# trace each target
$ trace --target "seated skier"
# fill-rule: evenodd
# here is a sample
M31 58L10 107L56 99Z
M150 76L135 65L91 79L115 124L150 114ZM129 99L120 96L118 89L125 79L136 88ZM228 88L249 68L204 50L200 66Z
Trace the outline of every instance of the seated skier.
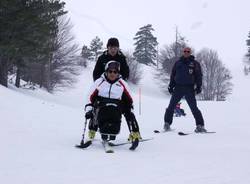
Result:
M117 61L120 65L120 69L119 73L122 79L126 81L128 80L130 71L128 66L126 57L124 55L121 51L119 45L119 40L116 38L110 38L107 43L107 50L103 52L103 54L98 57L95 67L93 71L93 79L94 81L101 77L101 76L105 71L105 66L109 61L113 60ZM96 123L91 119L90 118L88 130L89 128L88 135L89 139L94 139L95 135L98 128L94 123ZM130 127L131 127L131 123L130 123L132 115L130 110L125 108L123 108L123 110L122 114L125 118L130 132L132 131ZM139 126L135 117L133 115L133 121L135 121L135 125L139 130ZM131 137L129 137L130 141Z
M133 142L137 141L137 145L140 137L139 128L136 126L137 124L135 117L132 111L133 105L133 101L129 92L127 83L122 79L119 73L120 69L120 64L115 61L109 61L105 66L105 71L100 78L96 80L91 88L88 98L88 102L85 107L86 113L85 115L86 119L90 119L95 128L98 127L104 144L111 140L115 140L117 134L119 133L121 124L121 114L126 110L130 124L131 134L130 132L131 141ZM88 131L92 131L90 126L90 130Z

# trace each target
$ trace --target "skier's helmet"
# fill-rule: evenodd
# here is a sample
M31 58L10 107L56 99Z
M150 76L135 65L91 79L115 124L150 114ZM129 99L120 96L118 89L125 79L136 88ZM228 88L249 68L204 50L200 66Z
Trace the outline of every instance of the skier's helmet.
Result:
M105 71L112 70L112 69L118 71L116 72L120 72L120 63L116 61L112 60L108 62L105 66Z

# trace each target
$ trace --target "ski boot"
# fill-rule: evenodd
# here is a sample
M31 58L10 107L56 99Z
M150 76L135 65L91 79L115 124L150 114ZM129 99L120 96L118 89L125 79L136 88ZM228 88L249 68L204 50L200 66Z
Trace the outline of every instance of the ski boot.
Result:
M130 148L128 149L133 150L134 150L138 147L139 143L139 139L141 139L140 133L138 132L133 132L133 130L130 134L131 139L131 143L132 143Z
M88 135L89 140L93 140L95 137L96 131L92 130L89 130Z
M163 126L164 131L171 131L170 124L166 122L165 121L164 128Z
M141 134L140 136L140 132L132 132L129 134L128 141L133 141L133 137L135 133L137 138L138 137L139 140L142 139Z
M204 128L205 127L201 125L197 125L196 129L193 131L196 133L205 133L208 131Z

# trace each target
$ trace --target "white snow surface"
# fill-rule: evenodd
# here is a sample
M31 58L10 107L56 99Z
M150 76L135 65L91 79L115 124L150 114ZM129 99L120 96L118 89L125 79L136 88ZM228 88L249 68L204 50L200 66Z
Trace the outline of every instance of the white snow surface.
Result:
M187 113L187 117L175 118L172 127L175 131L163 134L154 134L153 130L162 128L164 111L169 102L169 97L164 95L156 84L152 74L154 69L145 66L143 79L138 86L130 84L133 92L135 104L135 113L140 125L141 133L143 138L155 138L150 141L141 143L136 151L129 151L129 145L114 147L115 153L111 154L105 153L100 142L100 136L97 135L96 140L92 146L85 150L75 149L74 145L80 143L84 120L84 105L87 92L92 82L93 64L84 69L75 88L65 92L58 92L52 95L41 90L29 91L13 87L7 88L0 86L0 143L1 147L0 156L0 182L6 184L75 184L79 183L92 184L100 183L105 184L184 184L250 184L250 125L248 116L250 89L248 85L250 81L249 77L240 76L240 72L236 70L237 77L234 81L235 83L233 94L226 102L213 102L199 101L198 105L203 114L207 129L217 133L204 135L193 134L184 137L177 135L177 131L193 132L195 125L194 120L187 104L183 101L182 106ZM124 118L121 131L117 138L116 142L124 142L128 136L128 130ZM141 114L139 114L139 98L138 91L140 87L142 92L141 101Z

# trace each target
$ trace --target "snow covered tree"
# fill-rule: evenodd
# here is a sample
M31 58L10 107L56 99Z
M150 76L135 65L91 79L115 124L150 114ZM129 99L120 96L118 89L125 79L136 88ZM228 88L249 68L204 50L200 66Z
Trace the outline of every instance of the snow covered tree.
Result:
M202 100L215 100L219 101L222 100L226 100L226 96L228 96L232 91L232 81L231 83L232 76L230 71L224 66L222 62L219 58L217 52L210 49L203 49L196 55L196 60L200 62L203 73L203 79L202 92L200 96Z
M92 54L90 49L87 45L83 45L81 55L83 59L87 61L87 60L91 60Z
M244 66L244 69L243 70L245 75L248 75L250 71L250 67Z
M130 72L129 73L129 78L128 80L134 84L137 84L140 80L142 75L142 71L141 70L140 65L135 59L132 54L131 54L128 52L123 53L125 54L129 68Z
M151 64L156 65L155 60L156 62L157 56L157 52L158 52L156 48L158 44L157 39L157 38L153 36L152 31L154 31L154 30L151 24L148 24L148 25L141 27L134 37L135 43L134 42L135 48L135 50L133 54L137 62L149 65Z
M53 44L54 46L53 54L49 63L51 65L48 67L50 70L46 75L46 76L50 76L48 81L46 81L47 83L46 87L48 91L51 91L56 88L61 87L67 87L72 86L72 85L75 81L75 76L78 75L78 62L80 58L79 54L78 53L79 49L78 45L74 41L75 39L72 33L72 30L73 26L70 22L70 20L65 16L63 16L58 19L58 32Z
M93 55L90 49L87 45L83 45L81 54L81 58L78 64L81 66L87 67L87 62L91 60L93 56Z
M184 38L182 37L175 42L169 45L165 45L163 49L161 49L160 54L160 56L159 61L162 67L163 72L168 75L170 75L172 70L172 68L174 64L182 55L183 50L187 45Z
M169 77L171 73L173 65L182 55L183 49L187 46L185 38L179 35L177 31L176 34L176 38L175 42L169 45L165 45L160 51L159 62L159 67L158 72L156 75L159 80L161 80L161 85L164 91L168 94L169 94L167 89L169 81Z
M250 33L249 31L248 39L246 41L247 47L248 45L248 50L246 56L245 54L246 57L244 61L246 64L245 69L244 67L244 72L247 76L250 70Z
M102 49L103 45L103 43L99 37L97 36L91 41L90 46L90 50L92 53L93 57L92 59L96 61L97 61L98 55L101 54Z

